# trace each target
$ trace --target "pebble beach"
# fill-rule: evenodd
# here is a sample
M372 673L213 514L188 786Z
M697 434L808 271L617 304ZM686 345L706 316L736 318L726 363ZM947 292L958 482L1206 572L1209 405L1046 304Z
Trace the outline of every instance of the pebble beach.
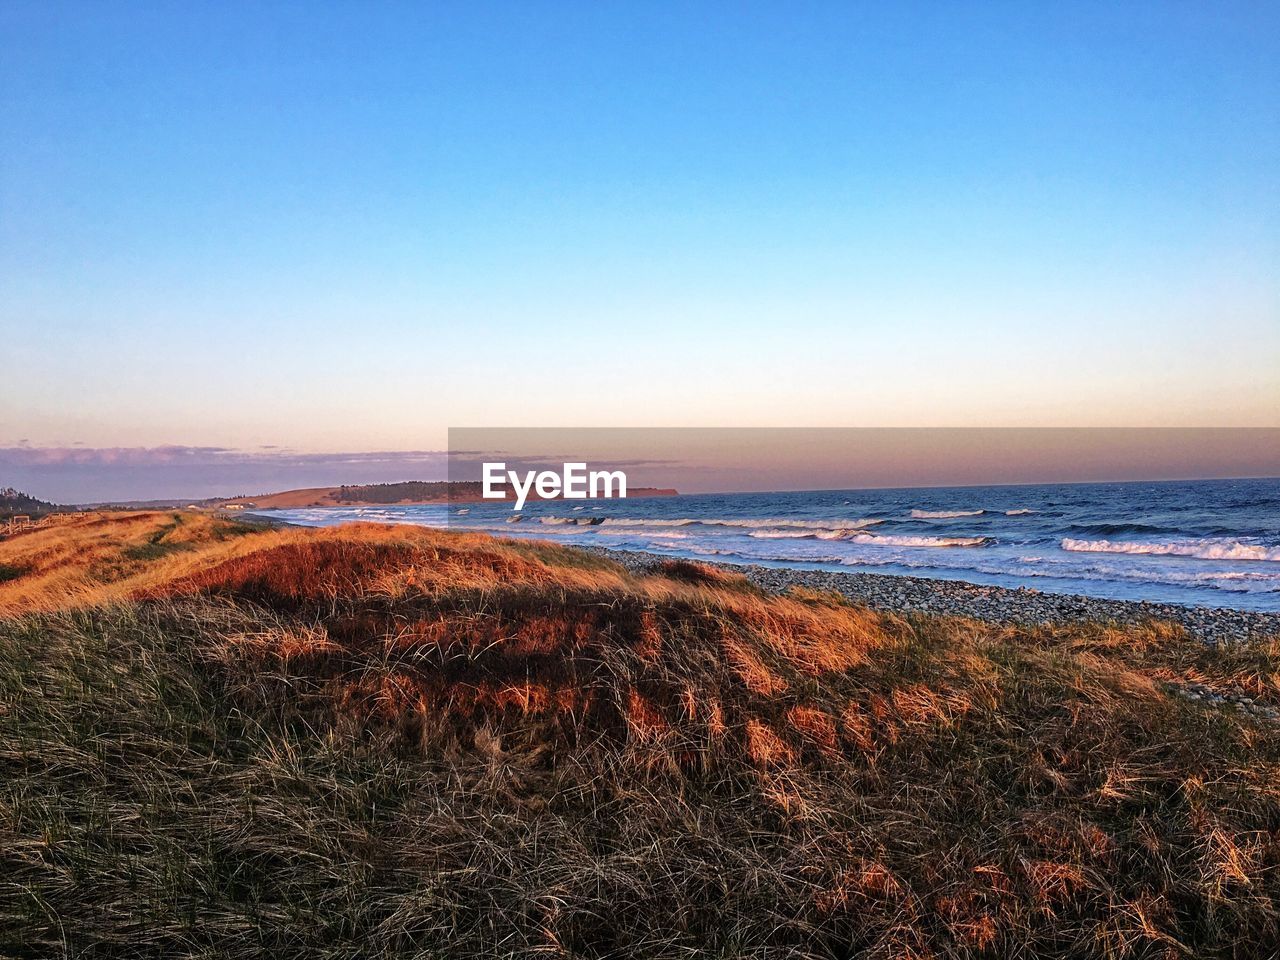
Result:
M780 593L794 586L839 593L852 601L882 610L971 617L993 623L1036 626L1057 622L1095 622L1128 624L1157 619L1180 624L1193 636L1211 645L1252 641L1280 635L1280 613L1243 611L1234 609L1108 599L1042 592L1032 589L979 585L957 580L722 563L699 561L711 566L742 574L762 589ZM608 557L637 572L647 571L672 558L653 553L592 547L587 549Z

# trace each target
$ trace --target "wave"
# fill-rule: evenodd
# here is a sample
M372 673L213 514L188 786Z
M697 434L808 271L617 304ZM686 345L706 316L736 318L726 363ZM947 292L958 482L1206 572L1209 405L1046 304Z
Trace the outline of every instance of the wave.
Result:
M1038 512L1036 510L1028 508L1017 508L1019 509L1005 510L1005 516L1018 516L1034 514Z
M696 519L684 518L668 519L646 518L619 518L606 517L591 519L612 526L641 527L676 527L693 525L704 522Z
M686 548L688 552L702 556L714 556L739 557L744 561L777 559L784 560L789 558L753 557L737 553L736 551L708 546L695 544Z
M818 564L838 565L846 563L846 558L836 555L814 555L798 556L787 554L778 554L749 552L698 544L692 544L679 548L682 552L694 555L712 557L724 557L728 563L749 564L759 563ZM867 561L864 565L877 566L893 562L885 559L885 561Z
M1083 524L1071 524L1065 528L1068 532L1100 535L1104 537L1130 533L1143 534L1178 533L1180 529L1139 523L1085 523Z
M650 531L638 531L618 529L613 530L603 529L598 532L602 535L607 535L617 537L634 537L638 540L649 539L688 539L693 535L676 531L664 531L660 530Z
M818 529L810 528L777 528L767 527L750 531L747 536L759 539L805 539L838 540L854 539L862 534L862 527L825 528Z
M808 520L787 518L763 519L711 519L696 521L706 525L752 528L789 528L827 530L858 530L881 524L883 520L876 518L858 518L846 520L834 519Z
M843 536L849 536L857 532L856 529L849 531L843 531L835 529L821 530L798 528L764 528L751 531L747 536L760 539L839 539Z
M863 534L850 538L853 542L863 544L915 547L981 547L995 542L992 537L959 537Z
M1137 542L1102 540L1081 540L1066 538L1060 543L1063 550L1071 552L1093 552L1144 555L1175 556L1216 560L1280 562L1280 546L1268 546L1218 540L1194 540L1171 542Z
M598 527L597 533L618 536L655 537L672 528L699 527L726 527L743 528L749 538L765 540L810 540L839 541L862 545L910 547L969 547L984 546L994 542L992 537L935 536L896 534L872 534L866 529L882 522L878 519L835 520L741 519L705 519L677 518L673 519L596 517L588 516L545 516L537 518L538 523L549 526L557 532L569 533L575 527ZM685 533L670 539L682 539L710 534ZM506 522L516 522L514 516Z
M865 518L846 520L811 520L780 518L741 519L731 518L661 518L613 517L566 517L547 516L538 518L539 523L554 525L604 525L612 527L637 528L658 528L694 526L743 528L748 530L759 529L793 529L805 531L852 531L864 529L882 523L881 519Z
M963 511L931 511L915 509L910 511L911 517L915 519L948 519L982 515L987 511L981 509L977 510Z
M995 541L988 537L952 537L873 534L854 529L809 531L767 528L751 532L749 536L760 539L804 539L837 540L866 545L902 546L917 547L982 546Z

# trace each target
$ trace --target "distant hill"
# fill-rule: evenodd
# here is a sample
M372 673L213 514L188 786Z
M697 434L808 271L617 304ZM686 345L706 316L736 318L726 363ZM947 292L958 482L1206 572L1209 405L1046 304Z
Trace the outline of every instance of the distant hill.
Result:
M60 509L58 505L38 499L10 487L0 489L0 519L6 519L15 515L28 515L32 516L54 512Z
M483 500L481 482L407 481L407 482L298 489L249 497L236 497L221 501L213 501L211 505L234 509L258 508L262 509L334 506L405 505L453 502L478 502ZM640 487L628 489L627 498L678 495L675 489ZM541 499L532 494L529 500Z
M140 500L120 500L96 501L78 504L76 508L87 510L161 510L188 508L186 507L202 508L214 506L223 502L222 498L201 499L181 498L172 498L168 499Z

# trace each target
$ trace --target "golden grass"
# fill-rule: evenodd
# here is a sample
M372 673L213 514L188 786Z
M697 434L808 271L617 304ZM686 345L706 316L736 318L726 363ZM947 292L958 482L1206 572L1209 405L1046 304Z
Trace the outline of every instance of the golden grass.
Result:
M0 865L0 950L33 957L70 943L78 952L124 957L133 914L147 915L155 951L231 956L469 955L1038 956L1251 956L1280 938L1280 753L1276 724L1172 696L1168 684L1194 679L1280 706L1276 643L1210 651L1171 626L1062 625L1028 631L965 620L883 615L813 591L769 596L723 570L675 561L649 577L563 547L415 528L357 525L325 530L252 530L197 514L100 514L0 543L0 564L23 572L0 585L0 773L8 776L0 827L12 842ZM97 892L90 899L64 882L67 867Z
M0 583L0 614L80 607L128 598L148 585L162 583L200 568L216 558L230 556L247 549L259 549L266 539L277 535L200 514L184 512L132 512L128 513L92 513L73 516L59 523L0 539L0 563L22 570L22 576Z

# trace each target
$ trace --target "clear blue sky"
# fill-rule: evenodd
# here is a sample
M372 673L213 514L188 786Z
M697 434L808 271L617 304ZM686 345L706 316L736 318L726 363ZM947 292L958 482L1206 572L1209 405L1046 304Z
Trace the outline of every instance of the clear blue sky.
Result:
M68 4L5 2L0 18L0 445L115 447L174 444L354 451L439 448L448 425L1276 425L1280 420L1280 8L1275 3L687 4Z

